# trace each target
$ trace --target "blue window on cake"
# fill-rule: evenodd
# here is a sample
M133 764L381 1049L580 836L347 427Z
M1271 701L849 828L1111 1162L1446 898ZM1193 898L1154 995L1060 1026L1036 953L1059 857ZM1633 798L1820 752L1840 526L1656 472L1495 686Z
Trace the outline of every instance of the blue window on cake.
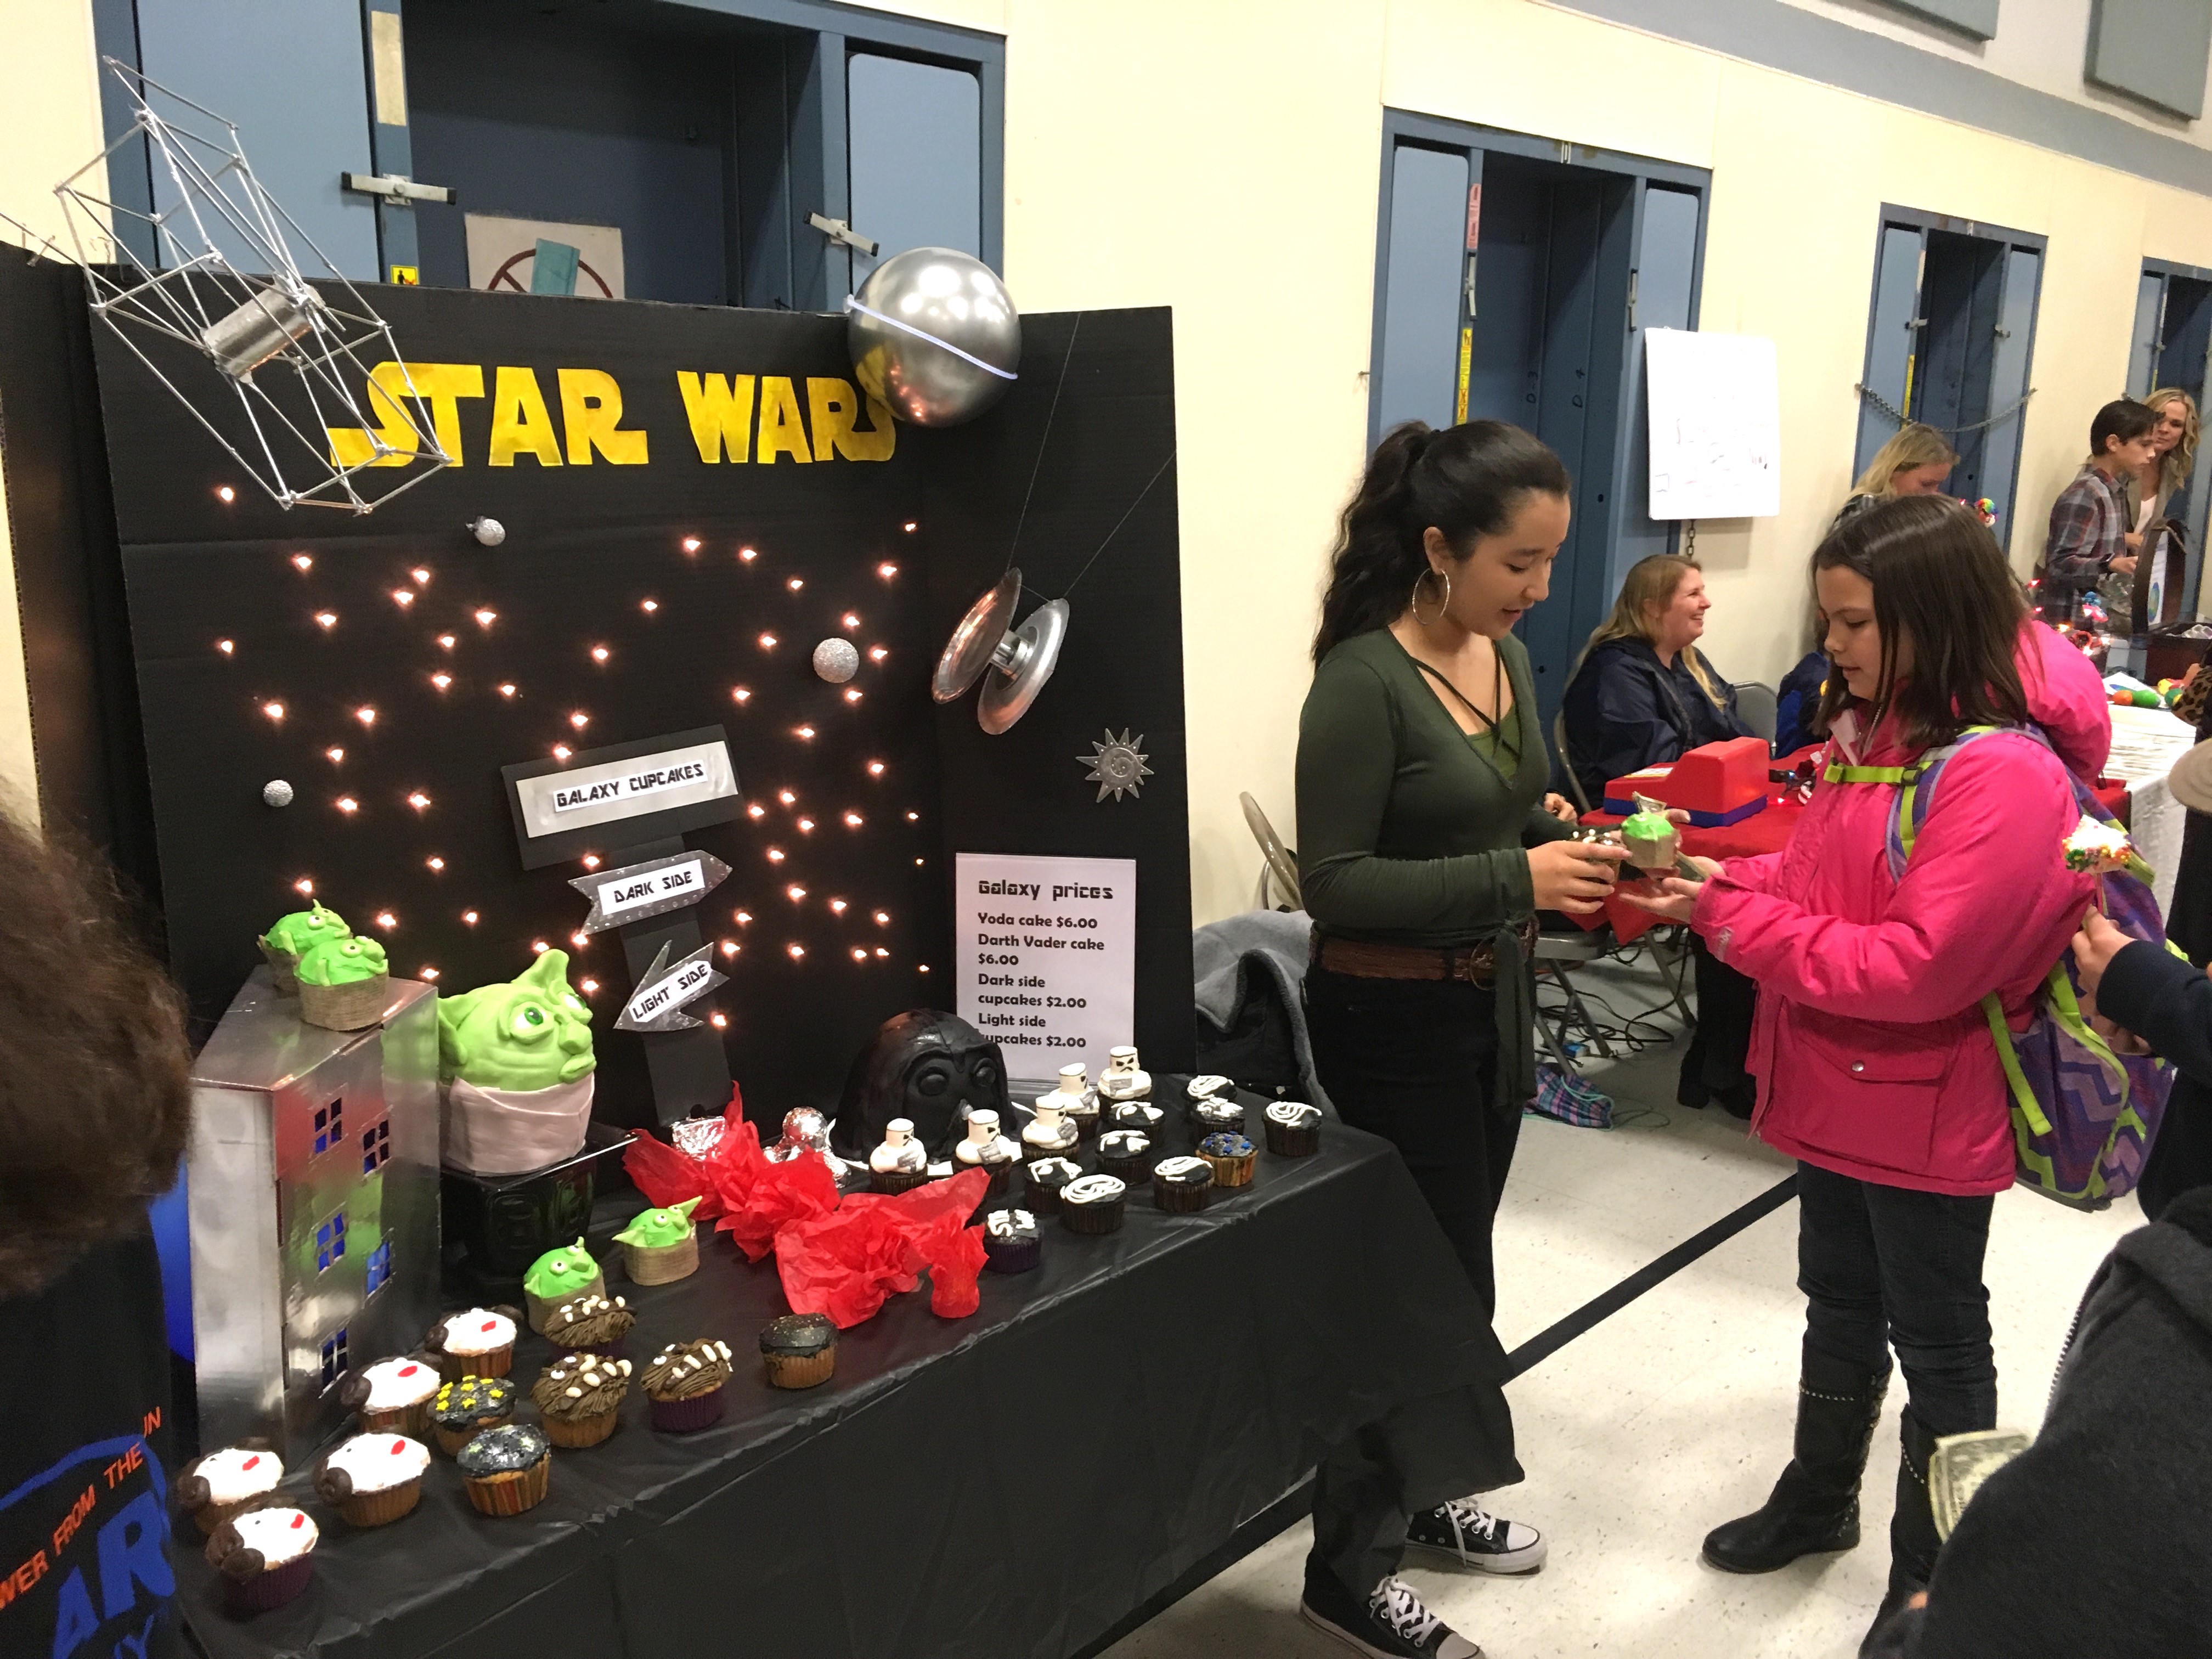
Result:
M341 1327L320 1346L320 1378L322 1385L326 1388L336 1382L348 1370L348 1328Z
M316 1229L317 1269L319 1273L326 1271L345 1255L346 1219L343 1212L340 1210Z
M387 1240L377 1246L367 1258L365 1295L373 1295L390 1279L392 1272L392 1244Z
M325 1107L318 1109L313 1115L314 1138L313 1151L319 1155L343 1139L344 1133L343 1121L343 1098L334 1098Z
M361 1139L362 1152L362 1175L374 1175L388 1161L391 1155L389 1143L389 1120L378 1123L362 1133Z

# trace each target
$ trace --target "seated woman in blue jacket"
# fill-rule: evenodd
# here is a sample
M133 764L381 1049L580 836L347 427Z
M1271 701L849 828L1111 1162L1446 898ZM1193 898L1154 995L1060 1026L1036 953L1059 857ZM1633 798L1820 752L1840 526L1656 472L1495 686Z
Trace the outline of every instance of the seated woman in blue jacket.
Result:
M1753 734L1738 714L1734 688L1715 672L1697 647L1711 605L1701 570L1685 557L1662 554L1643 559L1629 570L1612 613L1594 633L1564 696L1563 711L1567 753L1564 758L1590 806L1596 807L1608 781L1649 765L1672 761L1699 744Z
M1629 570L1611 616L1594 633L1563 698L1566 764L1592 807L1599 803L1607 781L1647 766L1670 761L1705 743L1754 735L1737 713L1735 690L1713 670L1697 647L1711 604L1701 570L1686 558L1664 555L1644 558ZM1680 1069L1678 1102L1698 1109L1716 1101L1734 1115L1748 1118L1754 1106L1754 1083L1745 1069L1755 1002L1753 982L1717 960L1692 933L1699 1019Z

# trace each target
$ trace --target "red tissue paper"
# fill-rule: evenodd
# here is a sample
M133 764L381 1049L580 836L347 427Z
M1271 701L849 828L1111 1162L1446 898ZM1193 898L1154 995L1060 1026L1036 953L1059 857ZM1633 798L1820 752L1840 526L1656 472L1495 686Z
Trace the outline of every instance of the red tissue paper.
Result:
M730 1234L749 1261L757 1261L777 1246L777 1235L793 1224L832 1213L839 1206L836 1182L820 1153L811 1151L787 1161L770 1162L762 1149L757 1127L746 1121L732 1124L708 1160L706 1167L724 1208L716 1229Z
M983 1198L990 1176L978 1169L896 1196L854 1194L833 1212L787 1225L774 1240L786 1298L795 1311L823 1313L845 1329L875 1315L891 1294L914 1290L923 1269L933 1271L933 1310L949 1318L973 1313L979 1301L975 1279L984 1255L979 1231L963 1225Z
M657 1139L643 1129L633 1130L631 1142L623 1153L624 1168L652 1206L668 1207L697 1197L701 1201L692 1213L695 1221L708 1220L723 1213L723 1202L708 1167L716 1152L744 1119L739 1089L733 1084L731 1100L723 1115L723 1138L706 1158L696 1158Z

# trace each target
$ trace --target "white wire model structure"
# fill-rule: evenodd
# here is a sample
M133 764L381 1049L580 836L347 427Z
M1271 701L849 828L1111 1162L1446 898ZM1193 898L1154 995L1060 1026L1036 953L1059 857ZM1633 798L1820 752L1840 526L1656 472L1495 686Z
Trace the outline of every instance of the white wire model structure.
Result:
M55 189L90 289L92 313L106 324L280 507L319 506L362 514L449 464L387 325L253 174L234 124L111 57L102 61L131 100L131 130ZM235 397L252 434L225 433L188 390L148 351L150 335L180 343L210 365L225 387ZM150 213L99 195L88 179L143 133L156 173L172 186L173 203ZM152 264L143 257L144 239L122 234L133 222L150 233ZM291 252L295 242L312 256L306 267ZM355 388L366 387L368 412Z

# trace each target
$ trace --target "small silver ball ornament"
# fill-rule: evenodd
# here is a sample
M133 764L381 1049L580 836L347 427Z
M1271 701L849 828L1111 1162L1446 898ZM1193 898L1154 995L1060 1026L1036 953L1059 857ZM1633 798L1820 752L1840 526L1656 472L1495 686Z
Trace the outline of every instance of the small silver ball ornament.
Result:
M501 522L490 517L479 517L470 521L465 527L480 544L488 548L500 546L505 539L507 532Z
M813 649L811 661L813 670L821 679L836 685L853 679L858 670L860 657L854 642L840 636L823 639Z
M262 798L265 805L272 808L283 808L289 805L295 799L295 792L289 781L277 778L265 783L262 792Z

